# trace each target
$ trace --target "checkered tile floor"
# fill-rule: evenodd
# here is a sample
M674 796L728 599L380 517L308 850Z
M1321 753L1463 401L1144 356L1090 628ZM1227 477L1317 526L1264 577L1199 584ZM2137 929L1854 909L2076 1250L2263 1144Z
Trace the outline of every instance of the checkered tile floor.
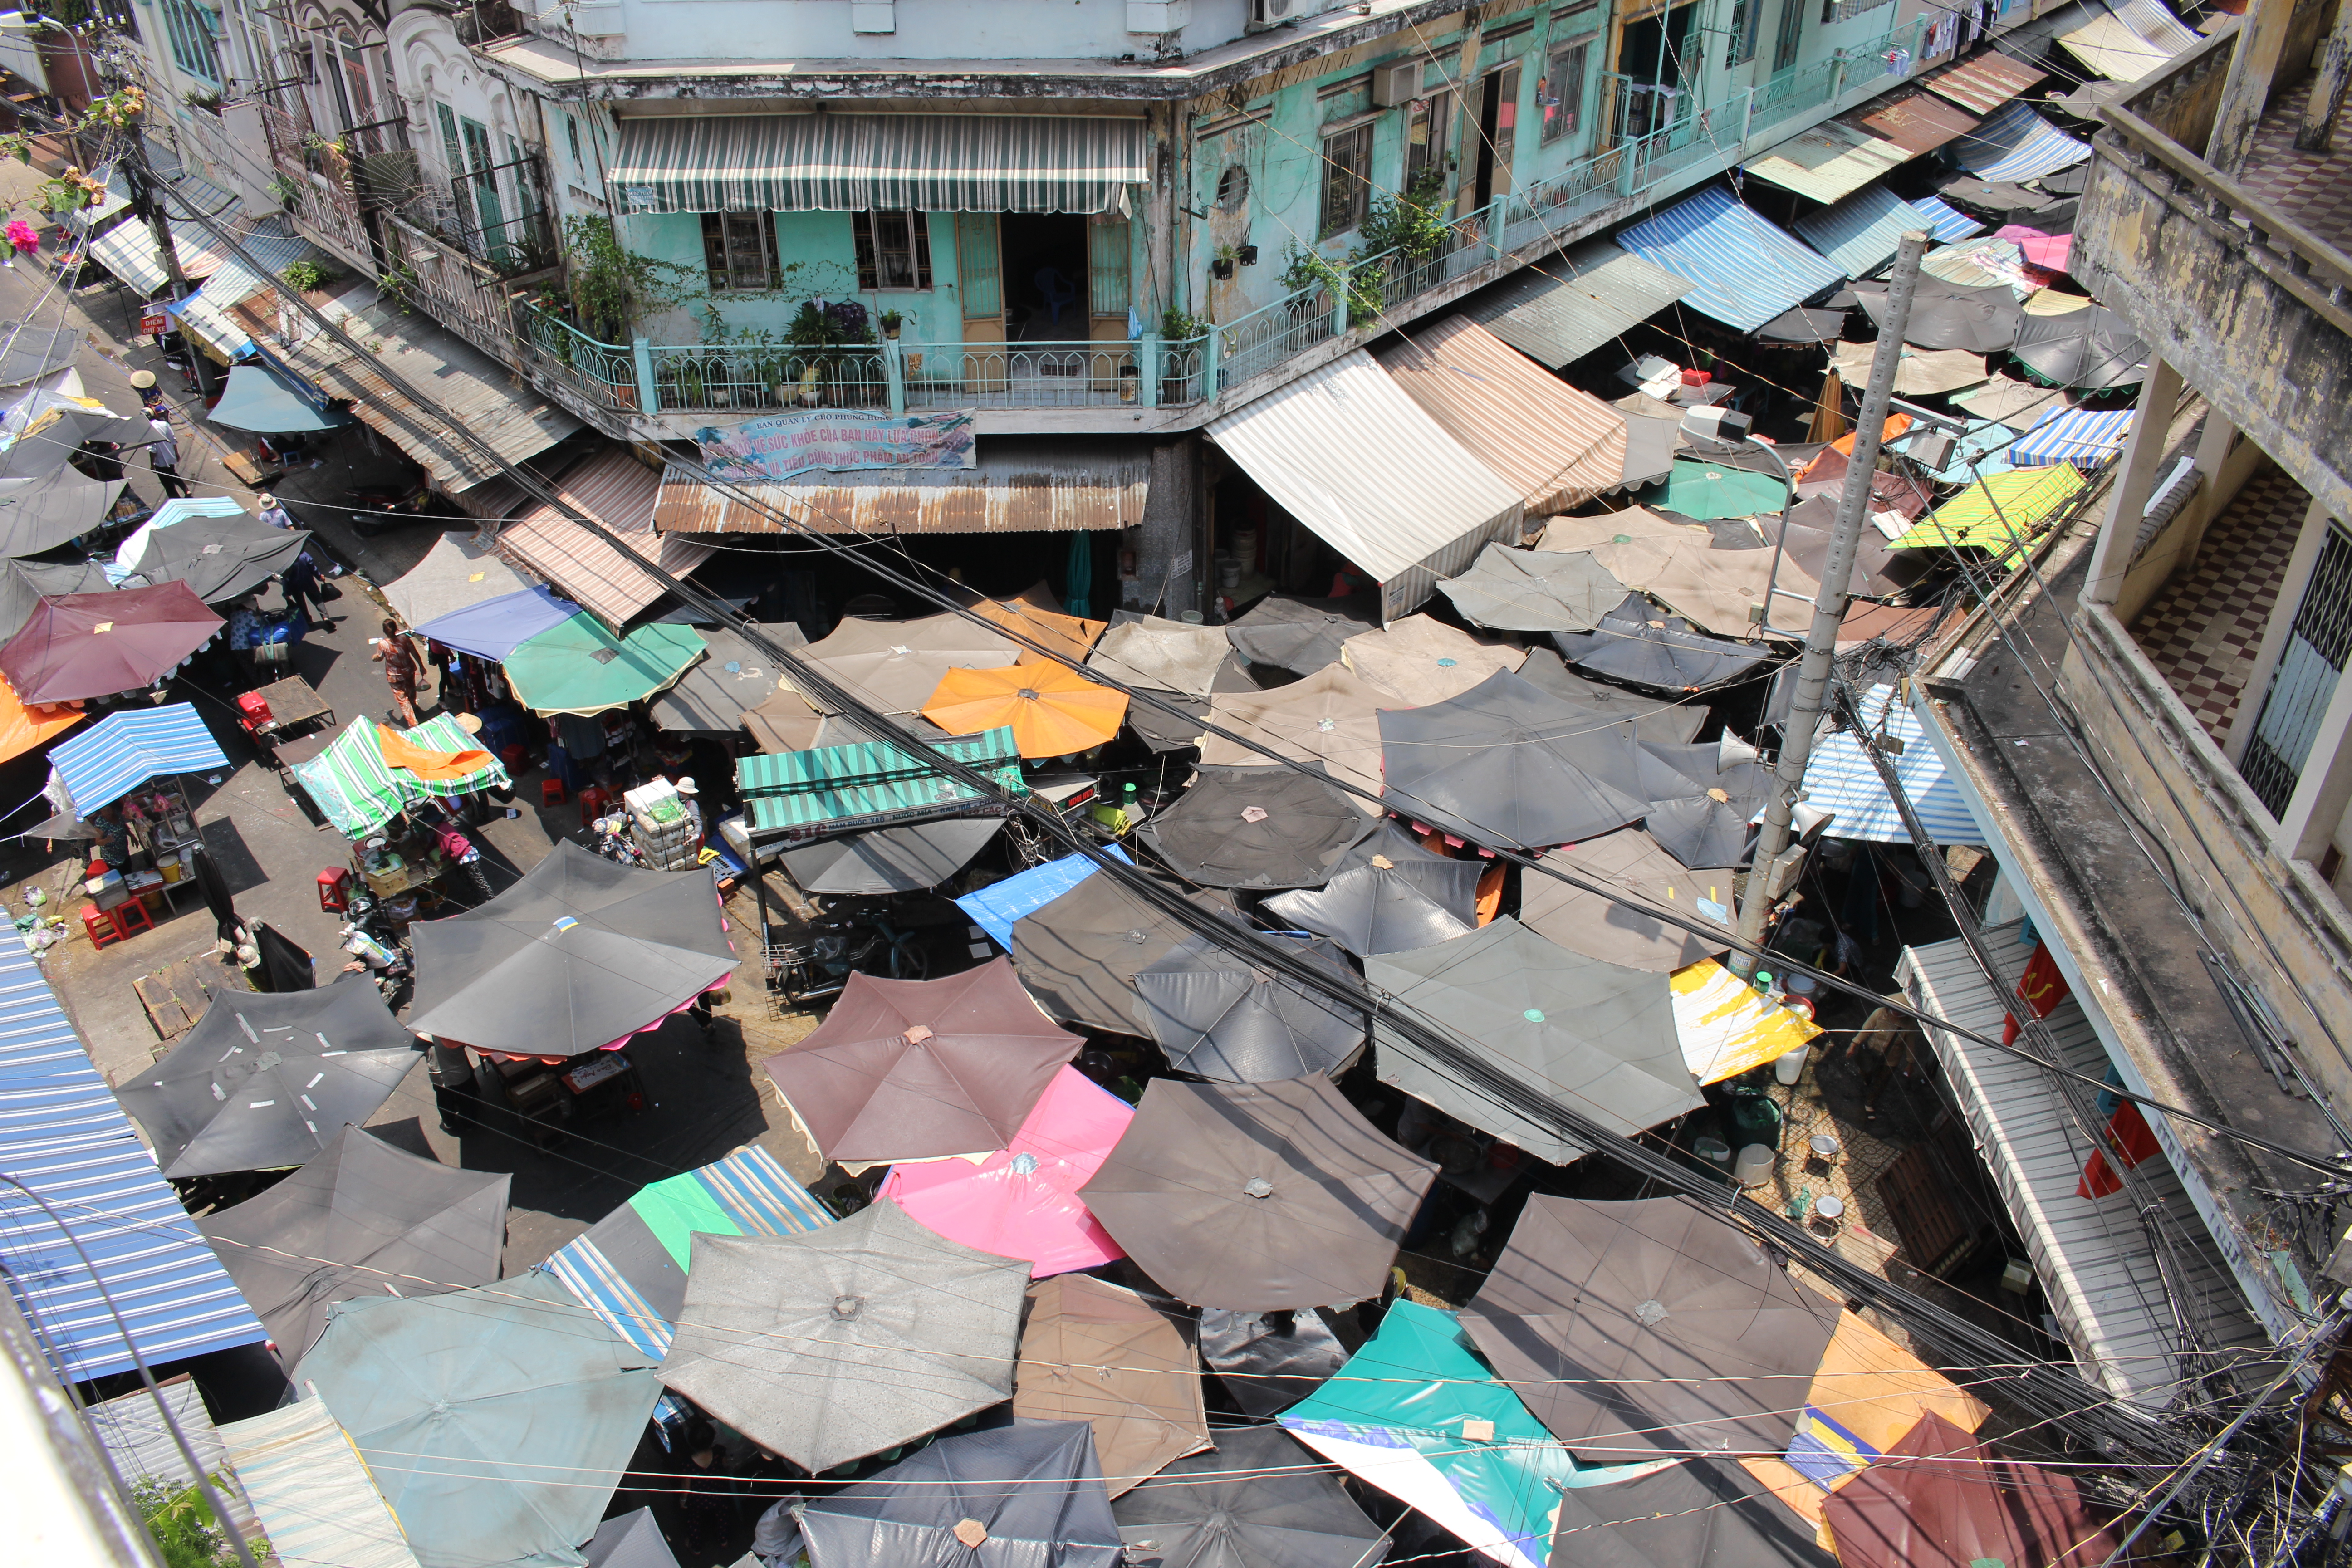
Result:
M2315 78L2307 77L2299 84L2283 91L2258 128L2254 146L2239 181L2248 191L2320 239L2338 248L2352 248L2352 100L2337 112L2331 153L2315 154L2299 152L2293 145Z
M2208 531L2195 568L2168 584L2142 614L2131 630L2140 647L2218 744L2225 738L2271 614L2310 499L2291 479L2273 468L2251 479Z

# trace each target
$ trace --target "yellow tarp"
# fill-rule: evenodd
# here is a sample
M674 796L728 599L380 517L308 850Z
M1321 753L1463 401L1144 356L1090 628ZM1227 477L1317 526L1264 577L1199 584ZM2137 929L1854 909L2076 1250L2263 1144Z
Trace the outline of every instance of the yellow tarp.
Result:
M1975 548L2003 554L2041 522L2063 508L2088 483L2084 475L2068 464L2015 469L1975 481L1889 542L1894 549Z
M1793 1011L1771 1002L1716 961L1706 960L1675 972L1670 976L1675 1020L1685 1061L1702 1085L1724 1079L1775 1059L1822 1033L1821 1028Z

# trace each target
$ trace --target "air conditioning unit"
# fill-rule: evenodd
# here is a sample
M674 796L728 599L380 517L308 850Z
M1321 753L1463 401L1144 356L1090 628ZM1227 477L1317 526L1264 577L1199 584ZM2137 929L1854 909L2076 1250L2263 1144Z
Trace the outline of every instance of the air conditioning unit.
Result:
M1249 0L1249 15L1244 30L1250 33L1263 32L1282 25L1290 18L1295 0Z
M1422 61L1404 59L1374 68L1371 81L1371 100L1374 106L1384 108L1400 106L1422 96Z

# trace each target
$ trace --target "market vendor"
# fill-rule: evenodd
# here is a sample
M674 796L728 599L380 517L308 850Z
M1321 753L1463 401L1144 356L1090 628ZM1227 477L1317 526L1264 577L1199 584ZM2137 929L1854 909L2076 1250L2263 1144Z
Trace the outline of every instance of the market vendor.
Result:
M129 832L119 804L110 804L102 807L89 821L97 841L93 858L117 872L128 869L131 857Z

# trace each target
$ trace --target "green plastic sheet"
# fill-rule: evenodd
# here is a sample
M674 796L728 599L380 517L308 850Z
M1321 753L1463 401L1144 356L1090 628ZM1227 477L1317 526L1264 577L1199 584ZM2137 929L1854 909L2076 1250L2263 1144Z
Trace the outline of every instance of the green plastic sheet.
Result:
M1651 505L1700 521L1780 513L1788 500L1788 489L1779 476L1712 463L1677 460L1664 484L1662 493L1649 501Z

